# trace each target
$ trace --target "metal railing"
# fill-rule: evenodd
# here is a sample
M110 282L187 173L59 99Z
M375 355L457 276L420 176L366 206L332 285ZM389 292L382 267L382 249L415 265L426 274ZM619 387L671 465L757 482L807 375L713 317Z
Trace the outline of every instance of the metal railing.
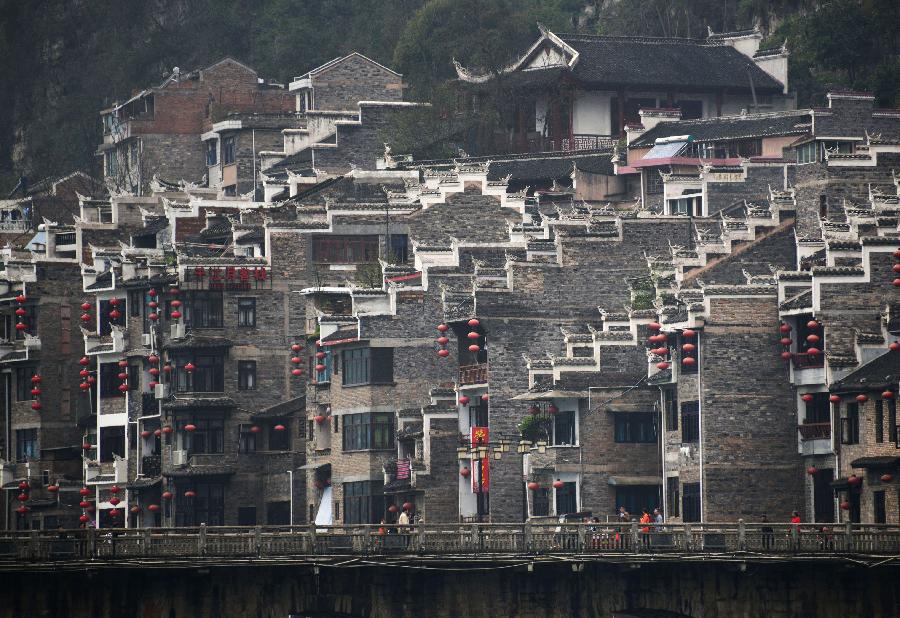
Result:
M498 558L547 554L574 554L597 557L621 555L700 554L715 555L868 554L882 556L900 555L900 526L857 524L825 526L810 524L664 524L660 525L587 523L569 524L419 524L407 526L381 525L250 527L224 527L25 531L0 533L0 565L32 561L141 560L149 558L176 561L210 557L229 558L352 555L425 555L467 558L474 556Z
M824 367L824 353L815 354L803 353L794 353L792 357L794 368L798 370L803 369L820 368Z
M802 440L827 439L831 437L831 422L825 422L823 423L804 423L798 426L798 427Z
M485 384L488 382L488 363L480 363L478 364L459 366L459 385Z

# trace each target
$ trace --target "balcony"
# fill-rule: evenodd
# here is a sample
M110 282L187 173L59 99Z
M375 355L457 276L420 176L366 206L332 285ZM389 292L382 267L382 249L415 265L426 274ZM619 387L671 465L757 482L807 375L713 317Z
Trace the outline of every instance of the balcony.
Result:
M458 382L460 386L480 384L488 384L488 363L480 363L478 364L460 366Z
M792 357L795 370L824 368L824 352L818 354L812 355L808 353L794 353Z
M805 423L798 426L802 441L805 441L823 439L830 439L831 435L831 422L825 422L823 423Z
M504 150L510 153L551 152L574 151L592 149L612 149L619 139L612 136L595 134L576 134L559 138L545 137L535 133L521 134L516 134L509 138L504 134L496 136L495 149Z

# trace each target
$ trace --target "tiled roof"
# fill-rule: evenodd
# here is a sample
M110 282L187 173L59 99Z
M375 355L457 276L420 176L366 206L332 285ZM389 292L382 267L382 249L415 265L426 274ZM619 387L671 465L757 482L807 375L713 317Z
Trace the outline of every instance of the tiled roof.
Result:
M666 122L662 122L640 136L630 144L630 147L643 147L652 146L656 139L690 134L694 141L703 142L758 137L805 134L810 132L811 127L807 111L797 111L766 114L759 114Z
M152 219L147 220L144 227L133 232L132 237L139 237L155 235L159 232L167 228L169 224L168 217L157 217Z
M295 412L300 412L305 410L305 396L301 396L290 400L279 403L251 414L251 419L283 418L290 415Z
M719 88L742 92L750 90L750 77L757 92L781 92L784 86L761 69L750 59L729 45L710 43L695 39L672 39L641 37L616 37L573 34L559 34L560 38L578 52L580 57L573 70L573 75L583 83L604 85L691 88Z
M895 387L900 379L900 353L889 351L865 364L838 381L833 383L831 388L832 392L843 392L863 390L869 391L891 387Z
M96 278L95 282L85 287L86 290L91 290L104 289L110 287L112 284L112 270L102 274Z

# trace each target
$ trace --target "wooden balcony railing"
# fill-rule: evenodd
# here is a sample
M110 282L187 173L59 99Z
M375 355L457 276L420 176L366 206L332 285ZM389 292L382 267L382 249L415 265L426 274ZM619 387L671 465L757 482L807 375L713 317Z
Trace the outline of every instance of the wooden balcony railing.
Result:
M379 535L379 525L328 526L156 528L9 531L0 533L0 570L32 568L43 569L51 562L114 563L119 566L158 568L165 563L200 564L205 560L223 563L259 558L305 561L308 557L409 555L412 560L426 556L463 560L521 560L523 555L577 555L580 559L619 560L625 555L636 561L658 560L666 556L674 560L686 555L731 555L736 559L770 556L874 556L900 556L900 526L862 524L814 525L722 523L653 525L646 534L637 522L625 524L594 523L442 524L387 525L388 534Z
M823 423L805 423L798 426L798 427L802 440L829 439L831 436L831 422L825 422Z
M486 384L488 381L488 363L479 363L479 364L459 366L459 385Z
M824 367L824 352L813 355L806 353L794 353L792 357L794 366L794 368L798 370L803 369L820 368Z

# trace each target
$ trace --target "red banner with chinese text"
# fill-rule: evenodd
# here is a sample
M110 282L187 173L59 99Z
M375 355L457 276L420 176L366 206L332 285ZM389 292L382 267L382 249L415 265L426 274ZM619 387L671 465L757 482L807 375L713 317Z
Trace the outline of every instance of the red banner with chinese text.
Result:
M489 492L490 468L490 453L488 450L488 455L480 460L476 459L477 466L473 466L472 485L472 489L473 493ZM488 447L489 443L489 431L487 427L476 427L471 427L471 445L473 448L482 447Z

